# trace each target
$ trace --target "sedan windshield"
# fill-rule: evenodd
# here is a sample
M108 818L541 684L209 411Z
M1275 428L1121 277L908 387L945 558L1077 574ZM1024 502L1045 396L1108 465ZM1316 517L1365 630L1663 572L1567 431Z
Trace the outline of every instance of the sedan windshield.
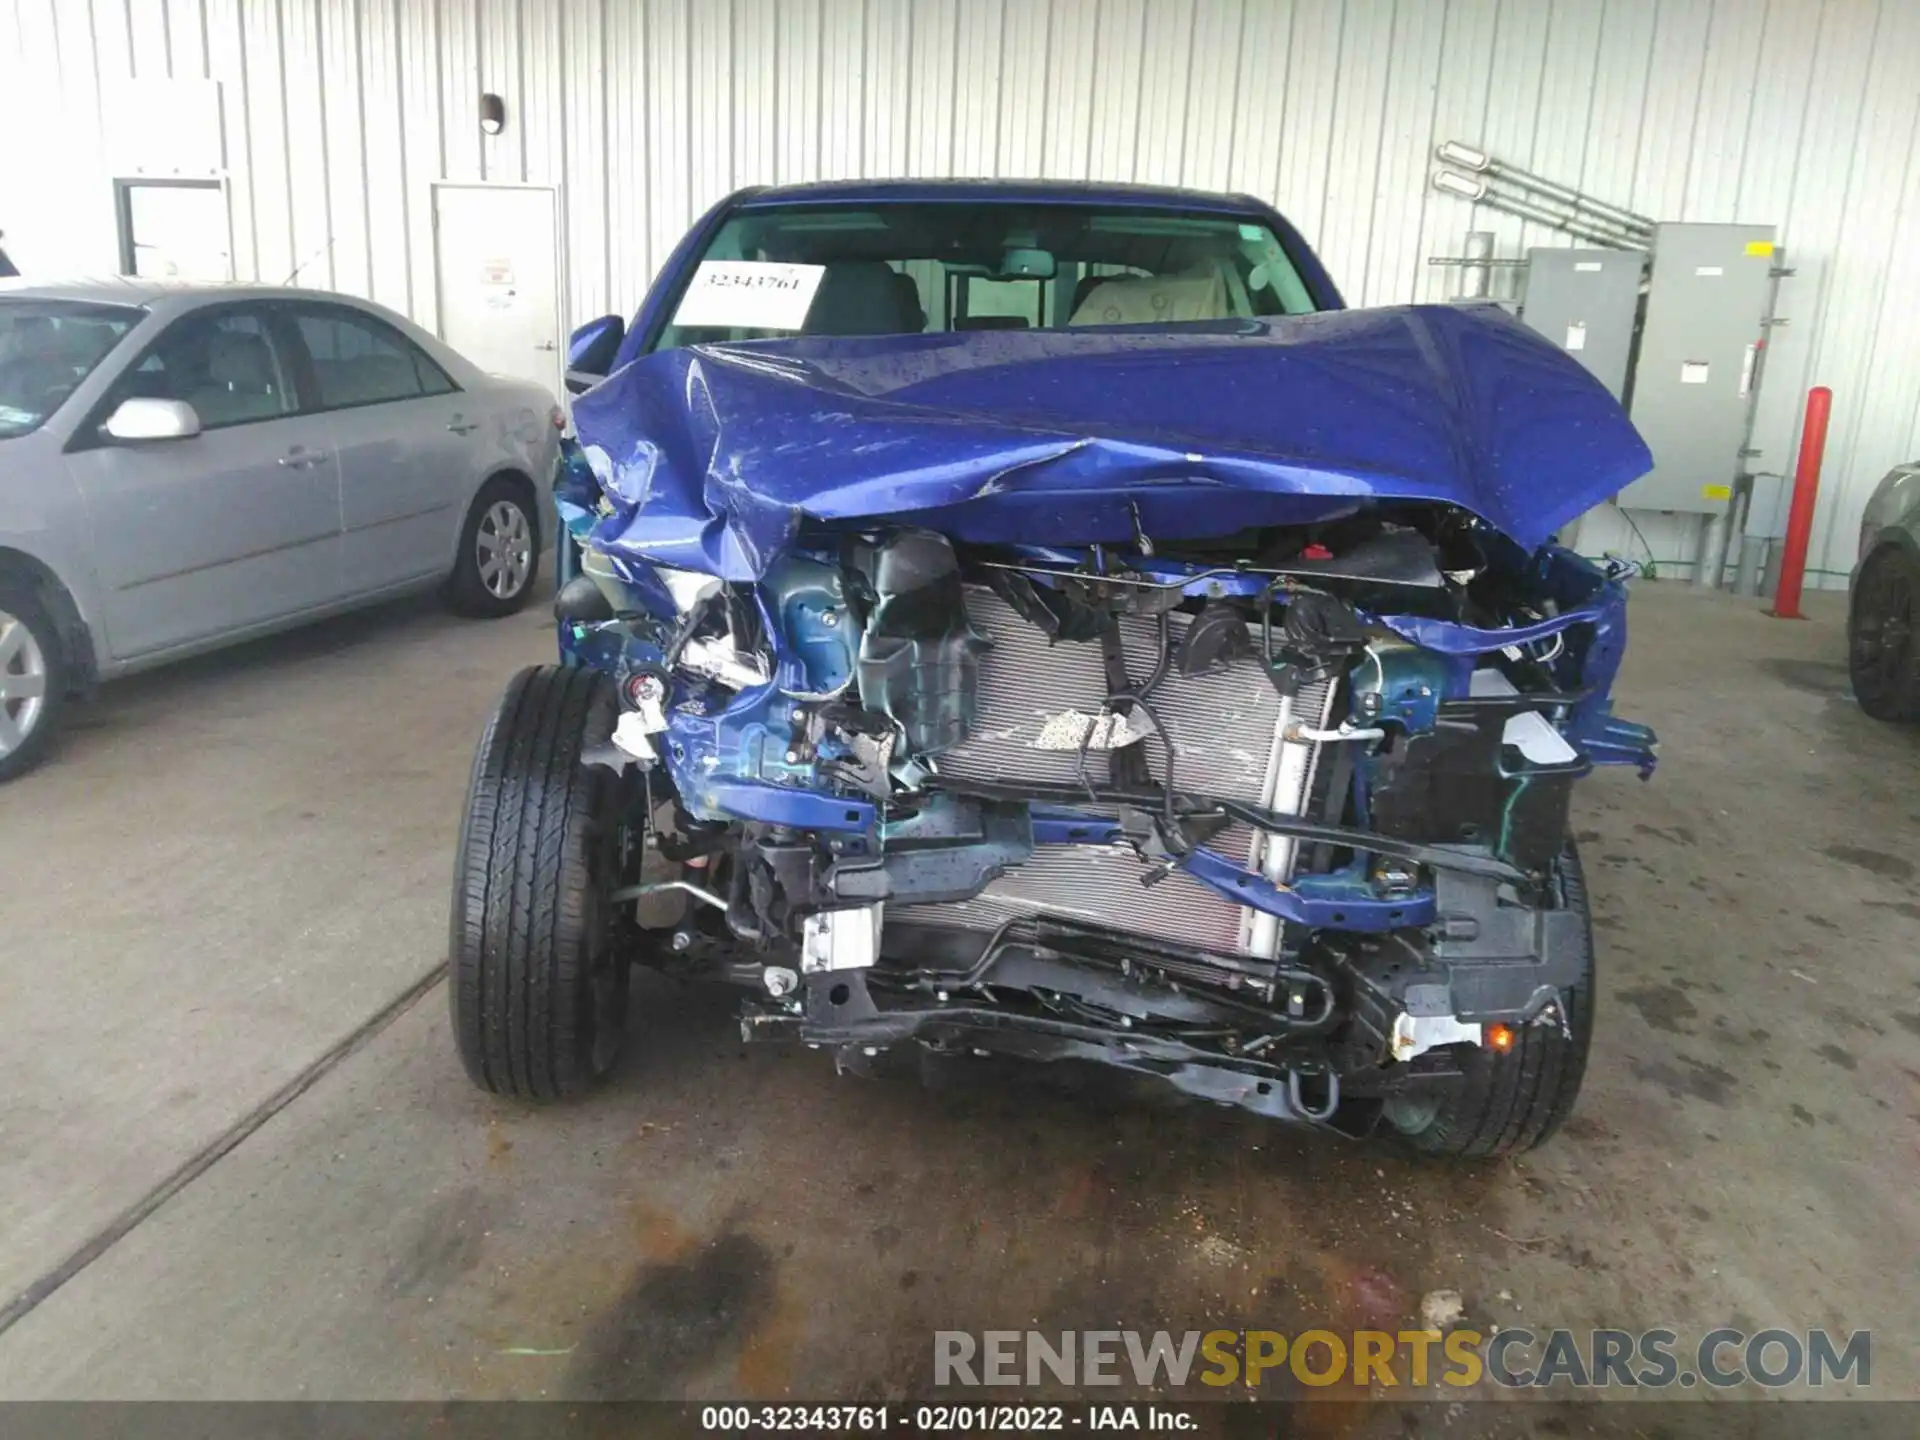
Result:
M33 431L47 420L142 317L142 311L126 307L78 302L0 298L0 440Z
M927 203L850 206L805 205L745 209L723 224L697 266L655 348L792 335L860 335L1173 323L1307 313L1316 308L1295 264L1271 228L1256 218L1206 213L1062 205Z

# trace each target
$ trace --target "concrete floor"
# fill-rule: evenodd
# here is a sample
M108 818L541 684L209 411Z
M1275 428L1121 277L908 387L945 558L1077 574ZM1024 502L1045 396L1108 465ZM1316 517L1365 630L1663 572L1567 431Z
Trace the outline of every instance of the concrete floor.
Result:
M1619 708L1661 730L1664 764L1653 784L1610 772L1586 784L1576 811L1600 925L1602 997L1593 1064L1574 1120L1550 1146L1516 1162L1449 1169L1062 1071L990 1068L958 1088L836 1078L821 1055L739 1046L725 994L649 981L636 994L638 1044L608 1090L582 1104L532 1112L474 1093L453 1058L438 984L355 1043L366 1022L422 983L442 957L451 847L473 739L510 670L551 653L543 619L460 623L422 602L348 620L111 689L48 768L0 793L0 863L8 937L0 961L0 1295L30 1298L0 1342L0 1397L884 1397L925 1391L934 1329L1402 1326L1431 1288L1458 1288L1478 1325L1875 1328L1874 1394L1920 1397L1914 1350L1920 1137L1920 734L1868 722L1846 696L1837 601L1822 595L1812 624L1767 621L1754 604L1643 585Z

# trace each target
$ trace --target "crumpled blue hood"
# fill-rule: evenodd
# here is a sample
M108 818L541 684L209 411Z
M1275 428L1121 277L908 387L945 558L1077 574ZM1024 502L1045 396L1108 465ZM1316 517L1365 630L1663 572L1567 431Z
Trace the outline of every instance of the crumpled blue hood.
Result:
M1370 499L1447 501L1480 516L1527 550L1652 467L1650 453L1612 396L1576 362L1495 307L1414 306L1166 327L986 331L844 339L809 338L675 349L638 359L574 402L574 417L585 451L613 512L594 526L593 543L613 554L747 580L759 578L808 523L877 519L926 525L966 541L1062 545L1207 538L1254 526L1331 519Z

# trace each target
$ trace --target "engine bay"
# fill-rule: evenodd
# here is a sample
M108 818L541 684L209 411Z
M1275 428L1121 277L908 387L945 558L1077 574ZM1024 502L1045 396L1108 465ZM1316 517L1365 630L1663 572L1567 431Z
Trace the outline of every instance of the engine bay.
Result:
M1137 523L1129 546L973 545L919 524L844 526L802 534L752 582L626 560L591 548L592 497L582 484L561 507L585 553L556 603L564 654L613 677L622 709L600 762L619 772L669 879L633 885L628 899L677 890L689 903L671 939L679 962L718 968L750 991L742 1029L827 1046L852 1068L897 1042L1099 1060L1157 1074L1192 1092L1293 1119L1328 1119L1348 1101L1448 1073L1449 1045L1490 1025L1566 1024L1560 996L1585 930L1560 893L1570 790L1596 764L1654 765L1651 732L1612 717L1607 696L1625 639L1622 579L1552 545L1528 553L1468 513L1443 503L1366 503L1333 520L1160 545Z

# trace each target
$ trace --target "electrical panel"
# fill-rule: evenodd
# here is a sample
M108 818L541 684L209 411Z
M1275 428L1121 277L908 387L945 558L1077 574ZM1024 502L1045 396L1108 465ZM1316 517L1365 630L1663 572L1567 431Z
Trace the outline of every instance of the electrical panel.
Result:
M1529 250L1522 321L1579 361L1618 399L1624 397L1647 254L1638 250L1537 247Z
M1776 250L1774 227L1721 224L1659 224L1655 229L1643 320L1628 410L1655 457L1654 470L1622 491L1616 501L1627 508L1717 514L1727 511L1737 477L1742 473L1752 404L1775 286Z

